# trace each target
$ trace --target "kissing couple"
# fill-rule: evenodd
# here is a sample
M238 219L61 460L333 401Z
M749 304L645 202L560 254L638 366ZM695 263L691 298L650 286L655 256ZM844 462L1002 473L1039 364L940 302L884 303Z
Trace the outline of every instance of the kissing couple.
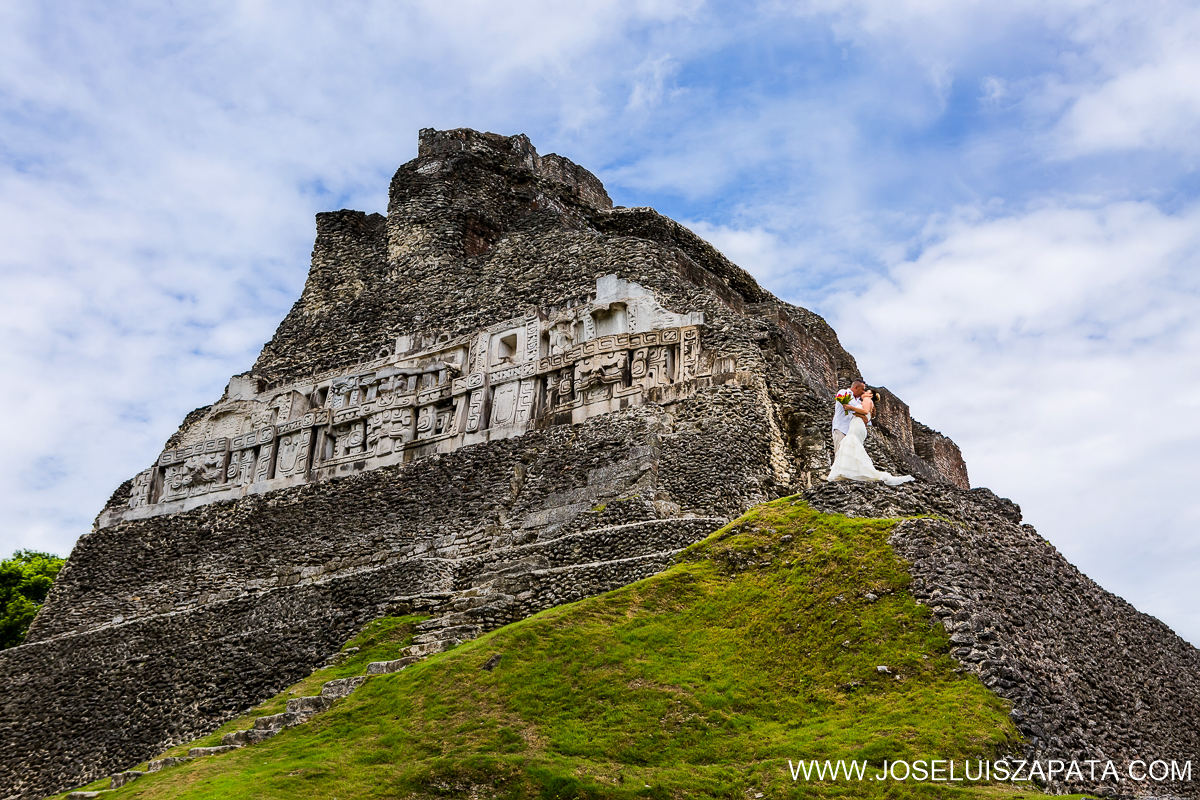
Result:
M850 387L837 393L832 424L832 431L835 457L827 480L880 481L893 486L914 480L913 476L895 476L875 468L865 448L867 429L875 412L874 393L862 380L855 380Z

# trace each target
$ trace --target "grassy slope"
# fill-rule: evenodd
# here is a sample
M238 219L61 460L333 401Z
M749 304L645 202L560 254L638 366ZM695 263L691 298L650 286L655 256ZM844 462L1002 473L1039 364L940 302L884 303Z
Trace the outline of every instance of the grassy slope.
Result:
M109 796L159 798L372 798L416 796L582 797L784 796L851 797L1014 796L1012 787L951 788L942 783L792 782L787 759L986 758L1013 747L1018 740L1004 703L968 674L956 672L945 634L904 590L909 577L885 542L894 521L856 520L817 513L787 498L759 507L684 553L677 565L661 574L608 594L549 610L390 676L376 677L329 712L256 746L147 776ZM377 621L351 644L362 649L352 660L318 673L250 714L279 712L286 697L314 693L324 680L363 672L366 661L389 657L407 641L416 618ZM213 743L226 731L249 726L242 719L200 742ZM494 672L480 667L496 653L502 655Z

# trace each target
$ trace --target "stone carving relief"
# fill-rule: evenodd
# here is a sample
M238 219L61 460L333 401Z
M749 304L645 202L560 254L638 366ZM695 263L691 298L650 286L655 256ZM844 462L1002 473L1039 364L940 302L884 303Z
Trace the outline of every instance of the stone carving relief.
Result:
M227 482L236 486L243 486L253 483L256 472L256 461L253 449L248 449L233 453L230 458L230 462L227 471Z
M280 436L277 451L276 475L285 476L304 471L307 466L307 457L312 431L306 430Z
M201 453L187 458L182 462L167 467L164 473L166 481L166 497L184 497L205 494L218 486L225 470L226 451Z
M129 502L129 508L141 508L150 504L153 481L155 474L155 470L145 470L137 475L133 480Z
M575 390L582 392L584 403L589 404L611 398L614 386L619 389L623 381L627 358L627 354L623 351L601 354L583 358L575 364Z
M610 275L597 279L595 298L560 309L528 309L517 317L465 336L420 340L400 335L394 352L386 348L372 361L318 375L295 385L262 389L251 376L235 376L226 397L213 408L212 419L221 418L220 430L240 433L192 442L162 454L155 467L136 476L127 508L101 524L111 524L118 519L179 510L176 500L191 505L382 466L486 440L520 435L539 419L551 416L550 423L572 422L657 398L656 390L690 391L696 379L711 374L699 347L703 314L677 314L662 307L648 289Z

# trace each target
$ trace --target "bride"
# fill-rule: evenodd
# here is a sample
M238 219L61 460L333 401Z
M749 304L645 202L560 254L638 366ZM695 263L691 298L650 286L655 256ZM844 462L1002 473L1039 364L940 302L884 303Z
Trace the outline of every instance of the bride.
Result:
M915 479L911 476L895 476L875 468L864 447L864 443L867 433L866 423L874 412L873 391L867 388L860 399L861 409L846 405L845 410L854 415L850 423L849 431L842 441L838 449L827 480L881 481L889 485L898 485Z

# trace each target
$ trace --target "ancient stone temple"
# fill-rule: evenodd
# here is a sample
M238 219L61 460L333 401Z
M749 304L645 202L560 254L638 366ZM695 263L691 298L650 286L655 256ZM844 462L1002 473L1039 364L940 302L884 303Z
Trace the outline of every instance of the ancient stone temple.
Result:
M891 490L823 484L832 457L829 427L833 393L860 373L821 317L778 300L694 233L648 208L615 208L595 176L559 155L540 156L526 137L423 129L417 158L399 168L391 183L387 217L346 210L318 215L316 242L304 291L249 371L232 377L222 397L188 415L152 464L119 487L73 553L23 646L0 653L5 693L1 718L0 797L36 797L119 770L208 731L317 668L365 623L383 614L417 608L447 622L427 647L442 648L549 607L630 583L664 568L675 554L758 502L803 491L817 507L852 513L933 514L959 537L1004 550L982 559L936 545L952 533L920 527L895 545L914 566L914 591L954 625L964 664L1015 704L1032 747L1115 754L1152 729L1181 752L1196 743L1164 719L1196 710L1197 651L1082 577L1051 550L1056 579L1037 582L1043 612L1060 585L1101 598L1086 607L1067 603L1079 630L1119 626L1126 647L1157 648L1183 677L1151 677L1144 693L1096 692L1116 679L1073 655L1083 640L1041 644L1035 669L1013 619L1025 614L1049 631L1055 617L1018 602L990 570L1037 539L1012 504L971 486L955 443L913 419L902 400L885 390L867 446L880 468L918 477L916 485ZM1140 703L1122 732L1107 740L1079 721L1086 686L1114 714Z

